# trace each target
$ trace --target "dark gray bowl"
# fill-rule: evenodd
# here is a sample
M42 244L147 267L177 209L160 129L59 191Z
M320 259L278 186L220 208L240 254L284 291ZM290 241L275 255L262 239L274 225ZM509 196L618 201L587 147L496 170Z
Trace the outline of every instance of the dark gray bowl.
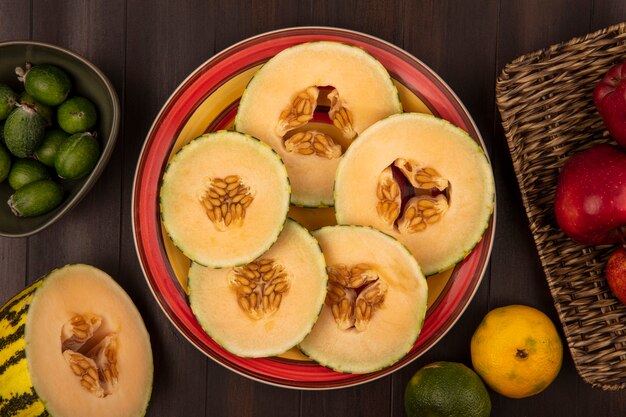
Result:
M69 211L84 197L94 184L104 169L112 153L118 133L120 121L120 107L117 95L112 85L105 75L91 63L79 55L57 46L31 41L12 41L0 43L0 82L10 85L16 91L23 91L23 87L19 83L15 74L15 67L23 67L26 62L37 64L47 63L56 65L64 69L72 78L72 89L70 96L77 95L84 96L94 103L98 111L97 138L101 148L101 156L94 170L85 178L73 181L59 180L65 191L65 197L60 206L48 213L40 216L28 218L19 218L12 214L6 202L13 191L5 181L0 186L0 236L11 237L25 237L36 233L51 225Z

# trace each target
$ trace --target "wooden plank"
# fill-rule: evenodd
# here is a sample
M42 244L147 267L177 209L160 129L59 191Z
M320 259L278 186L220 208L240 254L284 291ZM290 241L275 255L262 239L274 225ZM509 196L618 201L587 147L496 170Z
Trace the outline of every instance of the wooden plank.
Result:
M390 399L391 375L372 382L354 387L328 391L302 391L302 399L301 416L346 416L375 417L388 416L391 408Z
M19 40L28 40L31 36L32 21L31 20L31 6L29 2L21 0L8 0L0 2L0 41Z
M596 30L626 21L626 2L619 0L604 0L602 1L594 1L593 5L591 26L591 30Z
M156 1L148 3L138 0L128 0L126 11L126 58L124 106L124 124L122 198L122 230L120 266L128 280L131 294L137 301L152 337L155 367L155 379L151 403L148 412L148 416L201 416L205 414L206 400L206 377L207 359L184 338L168 321L151 294L140 269L133 242L131 223L131 197L134 174L139 153L149 129L159 110L173 91L190 72L213 54L214 41L213 32L215 17L211 3L201 1L179 2Z
M298 1L282 0L273 0L261 2L235 2L227 0L215 0L215 6L217 22L214 26L215 34L215 52L219 51L245 39L265 32L287 27L307 25L311 25L311 0ZM232 24L224 24L220 22L229 22Z
M405 49L430 66L455 92L468 109L476 123L487 145L491 148L494 104L494 71L496 39L496 26L492 24L475 24L480 21L496 22L498 10L498 0L484 0L476 2L441 2L437 1L407 2L407 8L404 13L403 28L403 39Z
M210 360L207 372L207 384L206 397L207 407L205 417L222 416L256 416L293 417L298 415L298 411L300 392L272 386L253 381L237 374Z
M0 238L0 283L0 305L22 289L27 281L27 267L26 262L28 250L28 240L25 238L18 239ZM12 0L8 1L0 2L0 40L26 40L30 38L31 24L30 15L31 11L29 2L18 0Z
M402 38L404 9L412 2L400 0L391 0L383 2L375 0L365 0L361 1L349 0L347 1L314 1L312 5L312 17L316 24L327 26L332 26L359 31L368 34L373 35L398 45L402 47Z

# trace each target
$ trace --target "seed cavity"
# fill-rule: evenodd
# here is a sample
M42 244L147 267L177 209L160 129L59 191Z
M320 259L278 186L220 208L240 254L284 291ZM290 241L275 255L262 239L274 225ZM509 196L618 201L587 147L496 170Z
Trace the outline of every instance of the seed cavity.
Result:
M329 278L328 289L325 304L330 308L338 327L343 330L347 330L353 328L360 332L367 330L368 325L376 309L380 308L383 304L388 287L387 283L383 280L373 267L367 264L360 264L348 266L342 263L327 267Z
M245 217L246 211L254 199L254 197L250 189L238 175L230 175L223 178L214 178L210 179L209 184L204 193L200 198L200 203L202 204L209 219L218 231L224 231L231 227L237 227L242 225Z
M448 208L448 202L444 195L440 194L434 197L423 196L413 197L406 202L406 207L404 211L404 215L398 220L397 225L399 231L405 233L415 233L426 229L428 225L433 224L439 221Z
M393 225L400 213L401 205L401 198L400 187L393 177L393 172L391 167L387 167L380 175L377 190L377 196L378 200L377 207L377 214L389 225Z
M329 116L332 121L334 126L340 130L346 139L352 139L358 134L353 128L353 115L347 108L341 98L337 89L333 89L328 95L331 105L329 112Z
M290 281L287 273L282 265L273 259L266 258L254 261L244 266L233 268L229 274L228 280L231 287L235 291L240 308L252 319L257 320L274 314L279 308L282 301L290 288Z
M94 314L88 313L83 315L76 315L69 321L64 324L61 331L62 345L62 350L68 350L77 351L81 349L85 343L91 339L96 331L100 328L102 321L101 317Z
M341 147L332 137L317 130L307 130L298 132L287 138L287 133L295 129L301 128L309 123L313 119L320 91L318 87L312 86L300 92L293 98L290 105L281 112L275 130L278 135L283 138L285 149L289 152L297 153L306 156L311 155L331 159L338 158L342 153ZM353 116L345 102L341 98L337 89L333 89L327 96L330 101L330 106L328 114L333 125L340 131L342 136L346 139L352 140L357 134L353 127Z
M278 123L276 127L276 133L282 137L289 131L299 127L303 126L313 119L313 115L316 107L319 94L319 88L312 86L297 94L290 105L286 109L281 112Z
M311 130L310 131L300 132L294 134L285 141L285 147L288 152L293 152L305 155L316 155L316 156L328 159L335 159L341 156L341 146L335 143L331 137L319 131Z
M422 167L414 161L413 161L400 158L394 161L394 166L400 170L411 184L415 188L428 191L435 189L442 192L448 188L449 184L448 180L440 176L440 175L434 168L428 167Z
M102 317L91 313L75 315L62 326L61 335L62 354L71 371L77 378L82 387L97 397L103 398L114 393L118 382L117 353L117 333L110 333L105 335L99 340L96 334L102 325Z
M380 174L376 190L377 198L377 213L386 224L397 229L400 233L411 234L425 230L428 226L440 221L449 207L451 187L449 181L441 176L438 171L431 167L423 166L414 161L400 158L394 161L392 165L384 169Z

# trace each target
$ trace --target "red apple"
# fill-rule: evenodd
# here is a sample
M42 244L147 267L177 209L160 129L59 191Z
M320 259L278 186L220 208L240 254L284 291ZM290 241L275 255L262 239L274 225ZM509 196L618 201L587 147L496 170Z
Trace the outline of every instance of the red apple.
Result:
M604 144L599 144L571 157L564 166L560 174L556 191L554 206L557 221L562 230L571 238L581 243L590 245L601 244L611 244L623 241L626 228L626 152L615 146Z
M594 100L596 107L603 118L608 131L619 144L626 147L626 61L612 67L605 75L595 88L594 93Z
M622 247L618 247L611 255L607 263L606 272L606 276L609 287L613 293L622 303L626 304L626 250Z

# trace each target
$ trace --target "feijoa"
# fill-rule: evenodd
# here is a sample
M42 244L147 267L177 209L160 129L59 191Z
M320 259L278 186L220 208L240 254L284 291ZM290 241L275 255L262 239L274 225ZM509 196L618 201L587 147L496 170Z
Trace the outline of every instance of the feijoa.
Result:
M83 97L74 97L61 104L57 110L57 121L60 127L65 131L71 134L87 131L93 127L97 120L97 112L95 106L87 99Z
M9 86L0 83L0 120L6 119L15 106L17 99L17 95Z
M0 121L0 142L1 144L6 146L5 142L4 133L4 122L2 121Z
M55 168L59 177L67 179L78 179L83 177L90 173L95 166L100 156L100 148L93 134L86 132L75 134L66 139L61 145L57 153L55 160Z
M23 158L31 156L40 144L44 137L45 125L44 119L33 109L26 105L18 105L11 113L5 122L4 129L5 142L7 147L12 154L18 157Z
M70 135L62 130L60 129L51 129L46 131L43 142L41 144L34 154L37 160L50 167L54 167L56 155L60 146Z
M35 98L39 102L52 106L56 106L62 103L66 99L71 87L71 81L67 73L62 69L57 66L49 64L42 64L33 66L27 70L23 77L25 90Z
M0 144L0 183L6 179L9 174L11 167L11 156L9 152L3 144Z
M18 159L13 162L11 169L8 176L8 183L15 191L30 183L40 180L50 178L50 174L47 168L41 163L33 159Z
M49 106L41 103L34 99L34 97L27 92L25 90L19 97L19 102L22 104L26 104L32 108L36 111L43 117L45 121L48 126L52 125L53 121L54 114L53 109Z
M10 208L15 215L21 217L30 217L40 215L48 212L57 207L61 202L63 198L63 189L59 184L51 180L41 180L29 184L16 191L7 202Z

